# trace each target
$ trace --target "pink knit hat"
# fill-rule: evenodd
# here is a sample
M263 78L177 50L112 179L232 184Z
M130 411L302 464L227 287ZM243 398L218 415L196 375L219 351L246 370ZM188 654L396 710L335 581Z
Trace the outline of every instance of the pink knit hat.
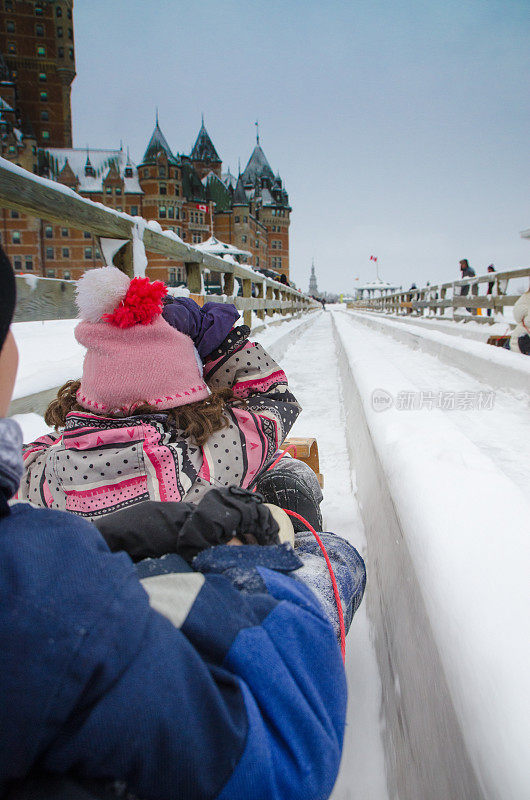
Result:
M192 339L171 327L161 316L162 298L168 291L161 281L150 282L148 278L129 278L114 266L87 271L77 284L77 301L82 321L76 326L75 337L86 348L81 385L77 393L77 400L85 409L100 412L132 412L134 408L145 403L163 410L199 401L209 396L209 391L202 378Z

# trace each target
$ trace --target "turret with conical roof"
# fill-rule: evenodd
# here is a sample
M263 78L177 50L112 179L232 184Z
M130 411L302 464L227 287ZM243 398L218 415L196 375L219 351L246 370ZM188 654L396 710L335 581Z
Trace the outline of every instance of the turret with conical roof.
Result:
M233 202L233 206L240 206L238 205L249 206L249 201L247 197L241 174L240 173L235 189L232 204Z
M274 181L274 174L266 157L259 143L257 143L252 153L248 163L242 175L242 179L245 186L252 187L257 183L260 183L262 176Z
M142 160L142 164L153 164L157 162L157 157L160 153L164 153L169 161L174 164L178 163L165 137L160 128L158 120L158 114L157 112L155 127L148 144Z
M221 170L222 162L205 127L203 116L200 130L190 155L190 159L201 180L210 172L214 172L219 177L221 177Z

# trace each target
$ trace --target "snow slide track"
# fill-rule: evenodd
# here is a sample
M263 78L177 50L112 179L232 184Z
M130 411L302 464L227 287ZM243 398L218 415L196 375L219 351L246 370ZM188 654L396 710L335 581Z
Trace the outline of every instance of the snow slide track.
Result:
M418 349L435 356L451 366L461 369L476 379L487 383L495 389L509 389L528 392L530 388L530 360L524 356L497 348L479 341L451 335L436 330L420 329L401 319L392 319L374 314L359 312L350 312L346 315L366 326L390 336L414 349Z
M383 687L383 711L390 796L406 800L520 800L530 796L528 720L530 716L527 669L530 658L528 628L530 544L528 486L484 444L484 430L475 430L473 442L455 416L438 408L401 410L373 405L373 391L417 393L418 383L434 377L444 389L458 371L436 363L437 359L392 341L383 331L374 331L350 314L332 311L345 403L348 443L357 475L359 500L368 542L368 610L372 621ZM513 400L513 424L523 443L528 428L524 402ZM511 406L504 397L495 412L474 412L488 417L486 428L502 421ZM505 442L506 451L514 449L513 437Z
M384 739L390 797L402 800L477 800L483 797L467 754L418 582L394 503L365 417L362 400L339 332L333 315L333 325L344 397L350 458L356 470L358 493L368 544L366 601L372 625L383 690Z

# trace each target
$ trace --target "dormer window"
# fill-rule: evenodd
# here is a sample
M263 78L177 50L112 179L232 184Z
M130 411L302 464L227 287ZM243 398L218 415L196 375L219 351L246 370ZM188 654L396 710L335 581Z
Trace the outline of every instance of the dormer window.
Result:
M95 170L93 166L89 163L85 165L85 176L94 177L96 176Z
M128 166L125 167L124 173L124 177L128 178L132 178L133 176L133 172L132 167L128 165Z

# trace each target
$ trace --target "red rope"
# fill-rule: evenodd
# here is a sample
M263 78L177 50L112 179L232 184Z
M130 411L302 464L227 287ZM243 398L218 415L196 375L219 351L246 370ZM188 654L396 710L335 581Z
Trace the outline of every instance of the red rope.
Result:
M275 459L275 460L267 469L267 471L271 470L284 456L287 452L293 451L295 459L296 457L296 452L297 450L296 445L292 444L294 445L290 445L282 451L281 455Z
M273 463L268 467L266 471L271 470L289 451L294 451L294 456L296 459L297 447L293 444L284 449L279 457L277 457ZM251 490L254 494L257 490L257 485L253 485L255 486Z
M340 640L340 645L343 662L345 661L345 628L342 608L336 580L330 560L324 545L319 535L309 523L298 513L287 509L283 509L288 515L296 518L304 524L309 529L316 539L325 558L330 576L339 618Z
M342 608L336 580L330 560L324 545L319 535L306 519L296 512L287 509L283 509L288 515L296 518L306 526L314 536L325 558L331 581L339 619L340 645L343 662L345 662L345 628ZM289 451L293 451L296 459L297 450L296 445L293 444L284 449L280 456L267 468L267 471L271 470ZM252 489L255 493L256 488Z

